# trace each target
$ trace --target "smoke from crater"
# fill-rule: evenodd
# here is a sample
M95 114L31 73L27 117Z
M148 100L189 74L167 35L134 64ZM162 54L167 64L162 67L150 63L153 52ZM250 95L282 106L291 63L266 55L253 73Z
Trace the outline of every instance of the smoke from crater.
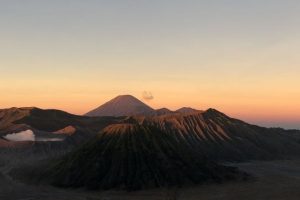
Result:
M143 99L149 101L149 100L153 100L154 98L154 97L151 92L145 91L144 91L142 95Z

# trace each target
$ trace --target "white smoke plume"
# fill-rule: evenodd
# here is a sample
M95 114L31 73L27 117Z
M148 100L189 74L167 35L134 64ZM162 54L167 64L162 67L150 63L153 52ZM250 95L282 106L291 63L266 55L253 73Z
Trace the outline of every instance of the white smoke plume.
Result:
M149 101L149 100L153 100L154 98L154 97L151 92L147 91L144 91L142 94L143 99Z

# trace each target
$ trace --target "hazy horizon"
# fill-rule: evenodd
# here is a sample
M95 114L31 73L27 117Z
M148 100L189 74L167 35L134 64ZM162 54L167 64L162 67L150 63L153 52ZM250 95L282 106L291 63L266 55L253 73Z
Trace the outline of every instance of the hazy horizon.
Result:
M262 126L300 129L300 78L299 36L300 30L300 2L291 0L283 1L275 0L257 1L221 0L217 2L202 1L156 0L151 1L141 0L104 1L54 0L50 1L42 0L5 0L0 2L0 45L0 70L1 74L0 85L0 108L31 106L60 109L75 114L82 114L121 94L130 94L142 99L144 91L151 92L154 98L144 101L153 108L167 107L173 110L185 106L193 107L199 109L215 108L233 117Z

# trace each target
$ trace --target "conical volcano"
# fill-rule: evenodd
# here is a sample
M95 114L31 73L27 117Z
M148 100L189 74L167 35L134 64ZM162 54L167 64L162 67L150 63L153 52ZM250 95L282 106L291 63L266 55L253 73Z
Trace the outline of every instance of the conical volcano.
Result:
M130 95L120 95L97 108L84 115L89 116L120 116L141 115L149 115L155 113L155 110L150 107L136 98Z
M230 179L241 178L246 176L234 168L222 166L209 161L191 148L185 143L179 142L174 135L165 133L154 127L150 126L146 126L136 123L112 124L102 131L92 140L81 147L47 169L43 177L48 181L57 186L68 187L85 187L93 189L104 189L119 188L129 190L134 190L146 188L166 186L179 186L188 183L200 183L206 181L220 181Z

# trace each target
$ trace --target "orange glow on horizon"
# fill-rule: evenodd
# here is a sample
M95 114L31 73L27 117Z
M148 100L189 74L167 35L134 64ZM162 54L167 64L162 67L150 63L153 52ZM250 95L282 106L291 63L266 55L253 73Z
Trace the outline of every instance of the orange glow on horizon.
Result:
M274 124L273 126L296 124L300 122L300 106L295 106L298 102L274 100L271 104L267 99L264 101L260 100L244 101L228 99L206 98L202 97L194 98L185 98L185 96L172 96L171 94L163 96L157 96L153 100L147 101L143 101L140 94L137 93L135 96L147 104L155 109L165 107L174 110L184 107L192 107L201 110L205 110L209 108L214 108L234 118L240 119L249 123L258 124ZM84 95L77 94L62 96L42 95L32 98L31 96L18 94L20 95L14 95L18 98L15 99L3 101L3 97L0 103L2 108L15 107L26 107L33 106L45 109L57 109L66 111L73 114L81 115L101 105L116 96L111 94L101 95L92 95L88 97Z

